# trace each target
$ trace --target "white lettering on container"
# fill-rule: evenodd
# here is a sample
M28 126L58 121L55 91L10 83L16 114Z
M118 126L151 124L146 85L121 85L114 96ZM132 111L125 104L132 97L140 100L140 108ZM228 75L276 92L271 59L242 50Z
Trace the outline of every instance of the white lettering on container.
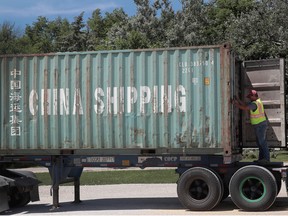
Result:
M135 87L129 87L131 86L127 87L127 112L130 113L132 112L132 104L135 104L137 100L137 91Z
M66 88L65 91L66 89L66 95L64 89L60 89L60 115L64 115L64 111L65 113L65 115L69 115L69 89Z
M22 74L21 70L17 70L15 67L14 70L9 72L12 80L10 82L10 96L9 94L10 101L9 99L10 105L9 103L10 110L9 108L10 118L9 122L10 124L10 135L13 136L21 136L21 130L22 132L21 125L22 121L21 117L19 113L22 113L22 106L23 102L21 88L22 88L21 79Z
M76 115L76 113L80 115L83 115L84 114L83 111L82 101L81 96L80 89L75 89L74 97L73 110L73 115Z
M148 104L150 102L151 96L150 88L147 86L140 86L140 113L145 113L145 104Z
M30 93L29 98L29 108L30 112L32 115L36 115L37 111L38 111L38 107L37 103L38 99L38 95L36 91L34 90L33 89Z
M98 114L102 114L104 110L105 104L104 106L104 102L103 102L100 97L104 97L104 92L102 88L96 88L95 92L96 104L94 105L94 109L97 115Z
M179 85L173 91L171 85L166 86L162 85L160 86L153 86L152 88L148 86L140 86L139 89L131 86L125 87L108 87L105 89L99 87L95 89L93 99L86 98L86 100L94 100L94 104L92 108L96 114L112 114L114 115L128 113L138 113L142 114L149 113L170 113L175 109L176 112L186 112L186 90L183 85ZM39 111L41 115L84 115L82 98L81 93L81 89L75 89L71 91L67 88L62 88L58 89L40 89L40 95L35 89L31 90L29 97L29 110L32 115L37 115Z

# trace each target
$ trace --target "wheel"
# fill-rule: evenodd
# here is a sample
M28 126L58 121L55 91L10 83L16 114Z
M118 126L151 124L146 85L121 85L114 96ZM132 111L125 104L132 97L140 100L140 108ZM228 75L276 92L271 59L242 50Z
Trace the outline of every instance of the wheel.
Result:
M233 202L241 209L251 211L261 211L266 210L271 207L275 200L278 192L277 185L275 178L271 172L265 168L258 166L253 165L247 166L241 168L235 172L230 181L229 188L231 197Z
M274 175L277 185L277 190L278 188L277 192L277 196L278 195L281 189L282 183L281 181L282 179L281 173L276 171L275 173L275 171L271 173Z
M214 208L221 200L223 196L223 184L221 178L217 174L210 170L206 168L199 167L195 167L188 170L182 174L178 182L177 191L178 197L183 206L191 210L210 210Z

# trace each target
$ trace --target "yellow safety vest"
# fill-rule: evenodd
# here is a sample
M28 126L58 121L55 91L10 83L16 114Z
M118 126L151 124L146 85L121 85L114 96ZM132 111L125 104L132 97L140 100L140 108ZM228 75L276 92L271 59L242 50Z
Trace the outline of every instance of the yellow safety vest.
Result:
M250 121L252 125L255 125L260 123L266 121L266 118L263 104L261 100L260 99L256 99L258 100L251 102L254 103L257 105L257 109L253 112L253 110L250 110Z

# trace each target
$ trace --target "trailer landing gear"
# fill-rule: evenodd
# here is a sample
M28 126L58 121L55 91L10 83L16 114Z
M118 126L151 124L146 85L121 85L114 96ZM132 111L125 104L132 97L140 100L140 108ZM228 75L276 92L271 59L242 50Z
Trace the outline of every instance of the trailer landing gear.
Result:
M52 186L53 206L51 210L54 210L60 207L59 202L59 188L60 184L71 182L74 182L74 201L73 203L77 204L81 202L80 197L80 177L82 173L83 169L83 167L68 167L64 166L65 162L67 163L63 157L55 157L53 161L54 161L53 166L49 168L49 172L52 180Z
M59 191L60 185L55 185L50 189L52 190L53 204L52 209L51 207L50 211L53 211L59 208L60 207L59 200ZM74 199L73 204L78 204L82 202L80 199L80 180L79 178L75 178L74 181Z

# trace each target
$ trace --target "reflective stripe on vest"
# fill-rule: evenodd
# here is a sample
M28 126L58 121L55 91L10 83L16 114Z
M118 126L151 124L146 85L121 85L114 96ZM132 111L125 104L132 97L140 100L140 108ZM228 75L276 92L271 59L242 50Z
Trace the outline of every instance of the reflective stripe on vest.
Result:
M250 110L250 120L252 125L255 125L260 123L266 120L265 112L264 111L264 107L262 101L259 99L258 99L252 103L255 103L257 105L257 109L253 112L253 110Z

